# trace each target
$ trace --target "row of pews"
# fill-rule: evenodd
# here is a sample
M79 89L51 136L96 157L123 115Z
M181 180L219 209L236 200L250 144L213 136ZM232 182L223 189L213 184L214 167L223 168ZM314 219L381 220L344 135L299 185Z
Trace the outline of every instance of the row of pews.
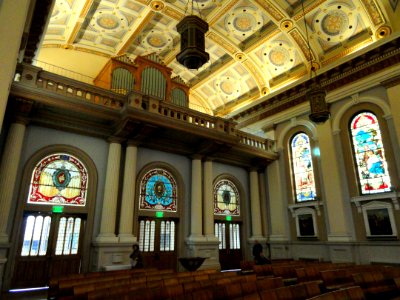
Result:
M242 272L220 272L216 270L201 270L193 272L176 272L172 270L140 269L76 274L61 278L50 280L48 299L72 300L117 299L148 300L209 300L213 299L258 300L303 300L308 299L317 300L352 299L350 300L377 299L383 300L390 299L400 299L400 268L396 267L377 265L361 265L320 262L290 261L276 261L271 264L259 266L251 262L241 262Z

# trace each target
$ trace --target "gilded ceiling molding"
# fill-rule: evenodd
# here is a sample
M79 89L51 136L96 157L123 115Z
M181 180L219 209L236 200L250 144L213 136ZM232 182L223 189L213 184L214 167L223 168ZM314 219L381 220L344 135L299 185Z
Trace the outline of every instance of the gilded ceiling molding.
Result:
M210 111L214 111L213 110L210 106L208 102L196 92L191 91L190 94L191 98L196 100L198 104L193 103L195 104L193 105L198 105L210 110Z
M177 21L181 21L179 20L183 19L184 16L185 15L180 12L172 7L168 6L167 6L163 9L162 13L171 18Z
M288 85L293 82L300 79L308 73L307 70L302 69L299 73L298 73L294 75L288 75L291 77L289 77L285 80L279 82L275 82L271 81L269 83L271 89L275 91L278 90L283 87Z
M384 25L382 26L381 26L376 30L375 35L376 38L379 39L386 37L388 37L392 32L392 28L389 26Z
M169 51L169 53L165 56L164 60L167 65L171 64L175 59L177 55L180 51L180 46L178 43L175 47Z
M135 39L139 36L143 29L151 19L156 13L150 9L148 7L148 10L145 16L141 19L140 24L136 26L136 28L132 33L125 41L124 43L116 53L117 56L121 55L126 53L127 50Z
M237 4L238 0L235 0L231 1L225 1L225 5L226 4L221 10L217 10L217 13L213 15L209 16L209 18L207 21L207 23L211 26L215 24L217 22L223 17Z
M165 6L163 2L161 1L153 1L150 3L150 7L155 11L161 11Z
M289 34L297 44L297 45L301 50L303 54L307 61L310 61L315 60L315 56L311 48L311 53L312 57L310 57L310 51L309 49L306 41L301 34L297 28L293 28L293 30L289 31Z
M232 44L222 36L218 34L214 31L210 30L206 35L206 37L210 39L218 45L225 49L233 58L235 53L239 52L240 48L239 50L235 45Z
M370 18L375 26L379 25L384 23L384 18L381 11L379 7L374 0L361 0Z
M110 58L113 56L109 54L108 54L98 51L85 48L81 47L74 47L74 50L83 52L93 54L100 56L107 57L105 58Z
M257 48L264 44L265 43L270 40L277 35L281 33L281 30L277 28L274 30L265 37L267 38L260 39L258 40L246 49L246 52L252 52Z
M387 44L381 46L336 67L318 76L322 84L328 92L347 86L357 81L376 74L387 68L400 64L400 38ZM240 122L240 127L245 127L280 112L284 111L289 108L307 101L305 94L307 82L305 82L268 99L250 108L239 113L231 118L233 121Z
M242 64L247 70L251 75L256 82L258 87L258 90L261 91L263 87L267 85L267 84L264 78L265 77L260 71L257 67L256 63L248 59L242 62Z
M259 93L254 93L248 97L238 100L235 101L235 103L227 103L223 108L217 109L215 111L215 115L220 117L224 117L228 114L248 105L249 105L254 101L258 99L259 99Z
M255 2L267 12L268 12L269 15L275 19L275 21L279 22L286 17L285 16L285 15L269 1L259 0L255 0Z
M360 49L373 42L373 41L372 37L370 37L366 40L362 41L356 45L353 46L348 48L344 51L341 52L336 55L325 60L321 60L322 67L324 67L335 61L344 57Z
M212 73L215 78L219 76L219 74L223 72L228 68L232 66L232 65L236 63L236 61L232 59L226 63L222 65L223 64L218 64L216 65L220 67L214 68L212 69ZM209 81L210 80L209 76L203 76L202 78L195 82L190 82L191 89L196 89L198 88Z
M103 57L110 58L112 57L112 55L102 52L85 48L70 45L54 44L45 44L40 47L42 48L61 48L69 50L73 50L83 52L92 54Z
M313 3L310 6L304 7L304 14L302 10L299 10L299 13L292 18L297 22L300 19L304 17L304 15L305 15L313 10L328 0L320 0Z
M66 39L66 43L69 44L73 44L82 26L83 22L83 21L86 17L92 5L94 0L86 0L86 1L79 14L79 16L75 24L73 29L70 33L69 35Z

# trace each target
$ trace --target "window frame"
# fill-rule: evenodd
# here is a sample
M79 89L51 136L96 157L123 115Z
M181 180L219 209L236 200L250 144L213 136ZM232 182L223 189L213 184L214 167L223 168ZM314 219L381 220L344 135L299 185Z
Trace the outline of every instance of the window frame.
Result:
M391 192L391 185L385 190L372 193L364 193L362 188L362 184L360 176L360 172L357 158L356 151L353 139L353 132L351 126L356 117L364 113L368 113L373 115L376 120L378 126L382 147L384 155L384 163L389 181L391 184L392 180L389 171L389 163L387 159L387 152L385 148L385 145L383 137L383 132L382 127L379 121L378 115L374 112L370 110L366 109L360 109L353 113L348 120L347 129L349 136L349 142L351 150L351 160L353 164L354 168L355 176L355 180L357 187L358 194L361 196L368 196L373 197L373 195L382 194Z

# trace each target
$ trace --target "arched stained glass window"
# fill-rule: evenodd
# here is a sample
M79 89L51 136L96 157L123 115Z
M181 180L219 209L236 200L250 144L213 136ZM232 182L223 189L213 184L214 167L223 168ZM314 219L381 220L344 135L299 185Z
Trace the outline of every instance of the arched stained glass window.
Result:
M217 182L214 188L214 214L219 215L229 215L238 216L240 215L239 198L239 193L235 185L231 180L224 179Z
M176 212L177 210L177 186L176 181L170 173L163 169L152 169L144 175L140 184L140 204L139 208L143 210L156 210Z
M32 204L58 204L74 206L85 206L86 204L88 178L87 169L80 160L70 155L62 153L56 153L48 156L42 159L36 166L33 171L27 203Z
M312 162L310 142L306 133L300 132L293 137L291 143L291 156L295 188L296 201L300 202L303 201L314 200L317 195L315 186L313 166Z
M357 167L359 181L362 194L369 194L390 191L391 183L384 151L380 128L376 116L370 112L360 112L351 120L350 129L352 138L354 154Z

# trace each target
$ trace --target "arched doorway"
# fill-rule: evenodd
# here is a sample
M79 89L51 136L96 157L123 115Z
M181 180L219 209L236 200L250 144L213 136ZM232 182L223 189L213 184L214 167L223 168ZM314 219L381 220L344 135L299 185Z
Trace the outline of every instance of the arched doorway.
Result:
M214 226L215 234L219 241L219 259L221 267L221 270L238 269L240 268L240 262L243 258L242 242L242 218L240 212L240 194L236 184L232 179L226 176L222 176L216 180L214 186Z
M144 169L138 176L139 184L138 218L139 222L138 231L138 235L139 247L143 256L144 265L147 267L156 267L160 269L177 269L178 248L179 236L180 207L179 202L182 196L181 187L178 183L177 172L171 167L165 164L153 164Z
M73 147L72 153L70 147L57 146L44 149L32 157L27 164L23 181L25 185L21 193L19 206L13 236L14 243L12 247L12 263L8 273L11 278L10 288L22 288L46 286L50 278L84 271L88 271L90 240L92 229L93 217L91 213L95 196L94 187L98 177L93 163L88 156Z

